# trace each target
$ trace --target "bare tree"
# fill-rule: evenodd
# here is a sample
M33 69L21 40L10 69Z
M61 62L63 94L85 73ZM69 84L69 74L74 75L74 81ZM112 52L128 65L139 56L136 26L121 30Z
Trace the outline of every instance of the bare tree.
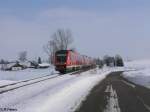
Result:
M18 57L20 61L24 62L25 61L27 60L27 51L23 51L19 53L19 57Z
M62 50L73 49L69 47L72 47L70 46L73 42L73 40L72 35L70 30L59 29L52 35L51 40L48 41L47 45L44 46L44 50L48 55L49 56L52 63L53 63L54 57L55 52L58 50Z

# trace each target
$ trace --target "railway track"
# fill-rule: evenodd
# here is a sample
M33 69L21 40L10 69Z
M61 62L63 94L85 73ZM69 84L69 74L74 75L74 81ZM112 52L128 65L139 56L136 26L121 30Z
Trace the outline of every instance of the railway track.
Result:
M59 76L59 74L55 74L57 75L47 75L45 76L32 79L21 81L14 83L13 83L6 85L0 86L0 94L10 91L20 88L26 86L41 82L47 80L55 78Z
M52 79L63 76L64 75L72 75L79 74L83 72L87 71L90 69L86 70L81 70L69 73L65 74L58 74L60 73L51 75L47 75L40 77L38 77L33 79L25 80L13 83L1 86L0 87L0 94L2 94L16 89L30 85L44 81Z

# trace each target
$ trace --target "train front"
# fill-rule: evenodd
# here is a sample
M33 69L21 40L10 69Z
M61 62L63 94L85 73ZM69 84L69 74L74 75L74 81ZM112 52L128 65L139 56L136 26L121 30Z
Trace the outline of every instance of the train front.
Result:
M60 72L61 73L66 73L66 70L67 58L68 51L66 50L60 50L56 52L55 55L55 70Z

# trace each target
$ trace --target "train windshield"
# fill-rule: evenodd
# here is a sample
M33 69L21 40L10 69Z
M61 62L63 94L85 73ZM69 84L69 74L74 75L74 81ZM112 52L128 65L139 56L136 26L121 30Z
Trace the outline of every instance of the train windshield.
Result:
M64 52L60 51L62 52L56 52L56 59L58 63L65 63L66 62L67 54L68 53Z

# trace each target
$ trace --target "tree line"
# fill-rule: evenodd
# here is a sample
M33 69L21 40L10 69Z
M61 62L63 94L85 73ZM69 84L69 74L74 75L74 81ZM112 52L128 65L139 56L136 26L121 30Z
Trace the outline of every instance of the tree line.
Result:
M115 57L106 55L102 58L104 59L100 59L98 58L96 59L96 63L99 67L100 68L104 66L105 65L110 67L114 67L115 66L120 67L124 66L124 62L122 57L119 55L113 56Z

